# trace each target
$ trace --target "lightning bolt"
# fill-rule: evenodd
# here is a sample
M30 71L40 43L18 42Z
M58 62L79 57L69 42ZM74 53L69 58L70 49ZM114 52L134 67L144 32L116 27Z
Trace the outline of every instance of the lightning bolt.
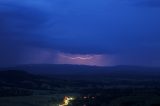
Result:
M75 59L88 60L94 58L92 57L70 57L70 59Z
M77 59L84 60L89 60L93 58L94 57L89 56L83 57L79 56L75 57L77 56L74 57L63 55L60 56L64 57L75 60Z

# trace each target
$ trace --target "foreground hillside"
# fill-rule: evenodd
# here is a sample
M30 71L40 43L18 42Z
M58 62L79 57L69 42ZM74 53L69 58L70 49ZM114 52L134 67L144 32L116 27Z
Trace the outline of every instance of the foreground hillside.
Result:
M59 93L67 93L73 91L77 92L77 89L70 89L79 84L81 85L85 81L72 81L64 79L53 78L54 76L51 78L52 77L47 77L45 76L32 74L24 71L10 70L6 70L8 71L0 71L0 97L11 96L22 96L39 95L47 95Z
M0 106L58 106L57 100L56 102L55 99L51 96L20 96L18 97L4 97L2 98L1 96L0 101Z
M159 68L127 67L93 67L85 66L63 65L50 65L47 67L48 65L30 65L17 67L11 68L3 68L3 71L0 71L0 106L57 106L63 103L63 98L66 98L72 96L74 97L74 101L70 102L67 106L160 106L160 81ZM44 69L46 74L40 73ZM47 73L51 71L53 72L51 74L47 74ZM38 69L41 70L38 74Z

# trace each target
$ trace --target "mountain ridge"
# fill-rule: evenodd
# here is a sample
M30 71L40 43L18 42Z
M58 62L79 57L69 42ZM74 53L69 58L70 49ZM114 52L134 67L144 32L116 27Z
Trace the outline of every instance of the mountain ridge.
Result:
M115 76L128 75L130 76L135 75L133 76L140 75L149 75L160 76L160 68L158 67L152 67L134 66L115 66L103 67L80 65L75 65L57 64L28 64L26 65L21 65L13 67L1 68L0 70L21 70L26 71L33 74L50 75L100 75Z

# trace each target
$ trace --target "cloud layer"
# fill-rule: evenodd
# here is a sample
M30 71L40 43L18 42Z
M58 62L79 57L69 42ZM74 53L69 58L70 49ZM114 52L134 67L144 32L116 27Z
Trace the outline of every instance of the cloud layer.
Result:
M138 1L133 5L138 6L149 7L160 8L160 1L158 0L140 0Z
M152 7L158 7L159 1L157 0L130 1L108 0L83 0L79 1L71 0L28 0L24 1L20 0L0 0L0 47L1 51L0 56L1 59L0 64L25 63L36 63L40 62L55 63L57 62L53 59L57 57L57 50L64 53L75 54L88 54L92 55L96 54L105 55L115 55L118 64L133 64L146 65L153 64L160 65L160 56L158 55L160 52L160 29L160 18L159 11L160 13L160 8L149 8ZM147 8L138 8L144 6ZM139 58L136 61L135 58ZM28 57L29 59L23 58Z

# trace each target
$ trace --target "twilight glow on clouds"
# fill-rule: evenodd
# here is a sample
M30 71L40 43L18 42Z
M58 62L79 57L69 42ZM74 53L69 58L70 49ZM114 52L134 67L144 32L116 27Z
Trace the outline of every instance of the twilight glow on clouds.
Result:
M33 52L28 53L24 52L25 56L26 57L22 57L20 58L24 61L25 59L25 63L23 64L28 64L32 63L43 64L47 63L49 64L53 63L54 64L72 64L83 65L100 66L110 66L115 65L114 56L110 55L99 55L95 54L97 55L91 54L92 55L80 54L72 54L59 52L51 50L37 49L33 48L33 50L29 49L29 50Z
M85 65L100 66L108 66L113 65L113 57L111 60L111 56L103 55L87 55L77 54L79 55L75 54L69 54L59 53L57 58L57 62L63 64L74 64Z
M21 64L37 64L41 63L58 64L72 64L95 65L100 66L123 65L133 65L156 66L160 66L160 29L159 31L160 25L160 2L157 0L0 0L0 51L0 66L7 66Z

